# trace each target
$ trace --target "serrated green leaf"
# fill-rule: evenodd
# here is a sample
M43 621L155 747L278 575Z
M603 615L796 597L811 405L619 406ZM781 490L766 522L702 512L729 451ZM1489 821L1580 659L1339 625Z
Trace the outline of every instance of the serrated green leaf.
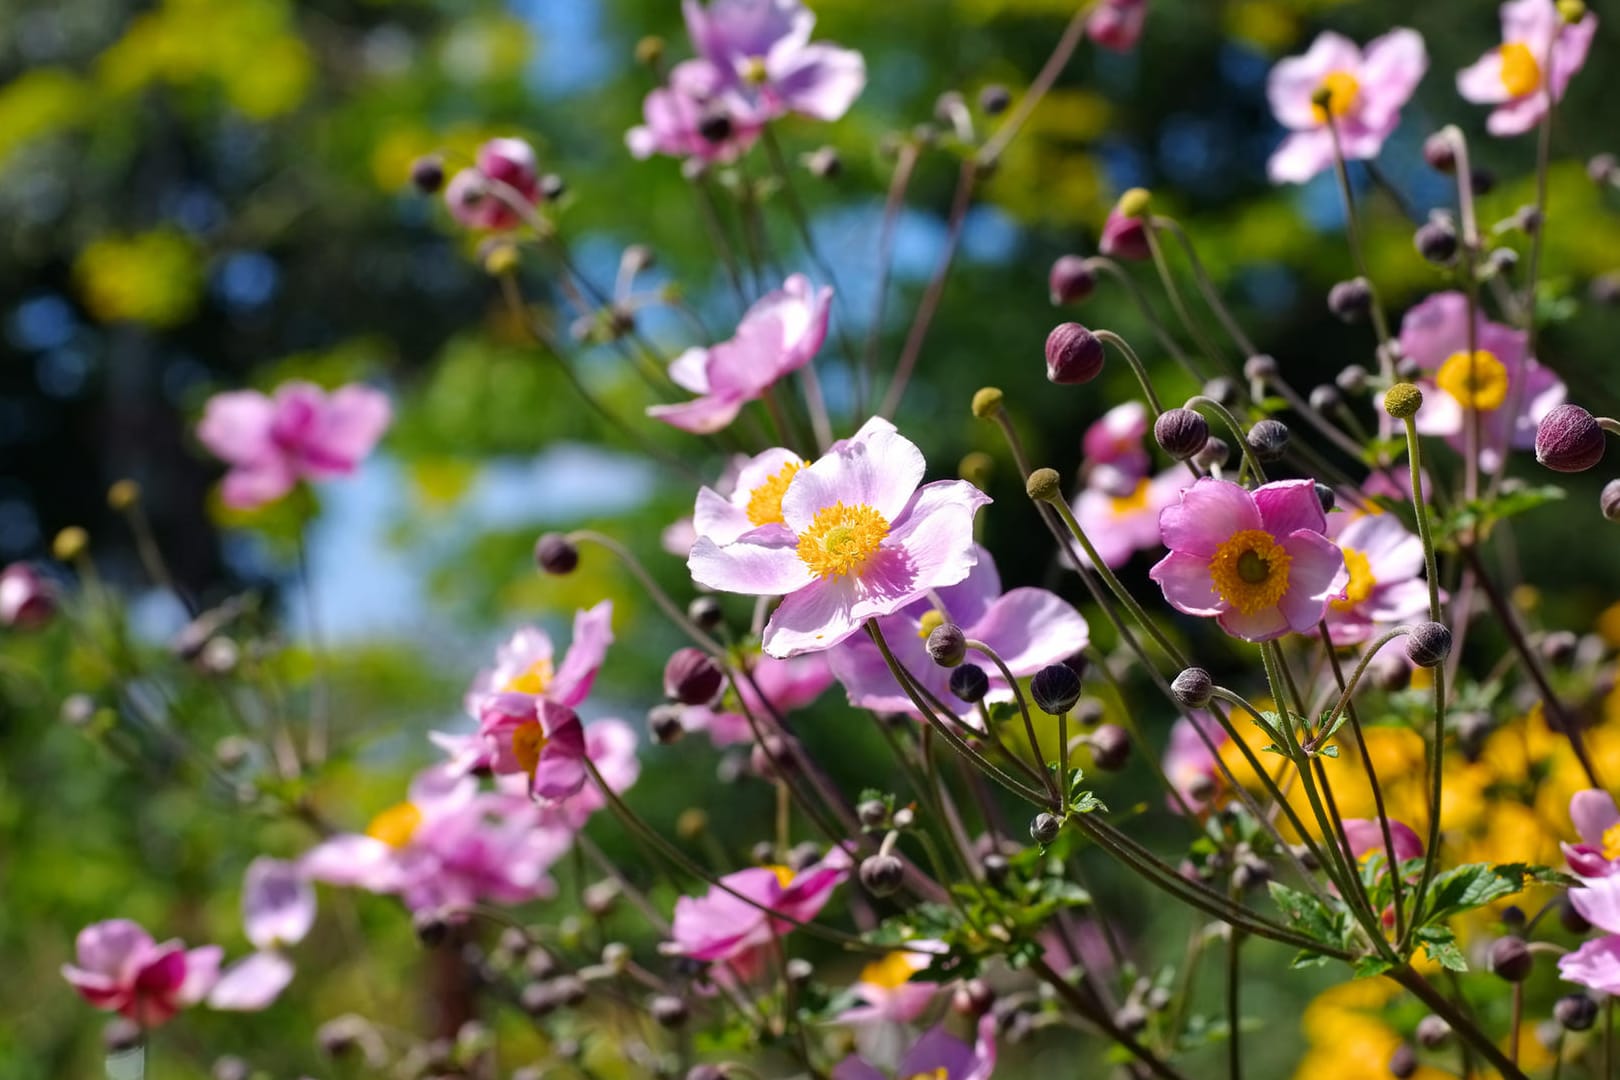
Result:
M1414 934L1415 938L1423 944L1424 950L1429 958L1449 970L1457 972L1465 972L1469 970L1466 961L1456 943L1454 934L1449 928L1431 925L1419 928Z

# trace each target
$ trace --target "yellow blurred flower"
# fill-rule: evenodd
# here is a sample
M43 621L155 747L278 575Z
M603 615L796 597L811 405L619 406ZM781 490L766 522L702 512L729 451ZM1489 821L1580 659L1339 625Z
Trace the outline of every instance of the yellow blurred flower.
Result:
M190 240L176 230L166 228L129 236L107 236L92 242L79 255L73 268L83 300L95 318L103 322L132 321L165 328L185 321L194 311L203 285L200 258Z
M93 105L94 92L71 73L58 68L40 67L23 73L0 90L0 165L24 144L76 126L87 117Z

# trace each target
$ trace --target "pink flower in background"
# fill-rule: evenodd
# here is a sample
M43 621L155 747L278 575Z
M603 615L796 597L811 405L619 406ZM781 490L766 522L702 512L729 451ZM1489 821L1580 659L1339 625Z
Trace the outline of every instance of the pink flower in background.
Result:
M55 591L36 570L24 563L12 563L0 571L0 625L8 628L33 629L49 621L56 611Z
M1602 790L1588 789L1576 793L1570 801L1570 816L1579 838L1578 844L1562 843L1561 847L1572 872L1584 878L1606 877L1620 872L1620 812L1612 796Z
M1563 979L1609 994L1620 994L1620 874L1584 879L1582 887L1569 889L1568 899L1577 912L1594 926L1606 932L1605 936L1587 941L1578 949L1559 958L1558 966Z
M977 556L972 534L974 514L990 499L966 481L940 481L919 487L925 468L922 453L887 422L874 417L853 437L795 474L782 499L782 528L755 531L725 546L700 536L687 562L695 581L708 588L751 595L784 596L763 632L763 649L777 659L830 648L859 630L864 620L896 612L931 590L955 584L969 575Z
M350 475L374 447L390 423L391 409L386 395L365 385L351 384L329 393L310 383L295 381L280 385L271 397L256 391L230 391L210 398L197 428L198 438L214 455L229 465L222 492L225 503L234 509L252 509L283 497L301 480L316 481Z
M1375 819L1345 818L1343 822L1345 837L1349 844L1352 856L1359 860L1374 854L1388 857L1388 849L1384 841L1382 825ZM1395 857L1400 864L1419 857L1425 852L1423 842L1411 827L1400 821L1392 819L1389 822Z
M704 59L677 63L670 72L667 85L648 92L643 105L644 123L627 131L626 144L635 158L644 159L656 154L712 162L730 162L750 147L762 129L762 123L738 93L731 89L722 71Z
M843 1010L834 1017L837 1022L859 1026L879 1024L910 1024L925 1012L943 986L937 982L913 981L913 976L930 967L935 955L948 952L948 947L941 942L923 940L907 942L908 948L890 952L864 966L852 989L862 1003Z
M852 1056L845 1059L832 1069L831 1080L934 1080L990 1080L996 1066L997 1054L995 1041L996 1019L992 1013L987 1013L977 1021L974 1043L969 1043L941 1024L929 1029L902 1055L894 1072L888 1074L861 1058Z
M897 660L945 705L964 717L976 713L975 707L952 695L949 689L950 670L934 663L925 649L927 635L939 621L936 609L962 628L967 638L982 641L998 652L1015 677L1027 676L1081 652L1089 642L1089 626L1081 614L1056 594L1037 588L1017 588L1003 593L998 572L988 551L976 548L977 559L963 582L940 588L893 614L879 618L877 622ZM851 638L828 654L833 673L843 685L853 706L874 711L921 715L888 668L877 645L865 636ZM984 667L991 688L985 699L990 702L1012 700L1012 689L986 659L970 652L968 659Z
M753 741L753 733L743 706L767 732L775 730L770 713L783 715L810 704L820 696L834 680L825 654L814 653L783 660L764 655L753 657L750 669L752 681L745 677L737 682L741 703L734 702L729 694L714 706L689 707L681 713L683 727L689 731L706 731L714 746L719 747Z
M1368 43L1364 51L1344 36L1329 31L1319 35L1305 55L1284 59L1274 66L1268 79L1267 92L1274 116L1290 133L1269 160L1268 171L1273 183L1303 183L1333 164L1335 131L1346 160L1372 160L1398 125L1400 110L1414 92L1428 65L1423 38L1413 30L1398 28ZM1325 107L1314 100L1320 92L1329 96Z
M1349 577L1341 551L1323 535L1325 516L1309 479L1272 482L1251 492L1232 482L1204 477L1181 493L1179 504L1165 510L1160 519L1162 539L1171 552L1151 569L1149 577L1160 584L1167 602L1186 614L1215 617L1225 632L1249 641L1269 641L1290 632L1308 632L1322 619L1331 598L1341 595Z
M1193 477L1186 469L1178 466L1152 477L1131 477L1106 466L1092 471L1088 484L1075 498L1072 505L1077 520L1105 564L1112 568L1122 566L1138 551L1155 550L1161 546L1159 520L1161 512L1176 503L1182 490L1192 483ZM1077 546L1072 553L1089 565L1089 556Z
M1330 639L1336 645L1354 644L1371 638L1378 627L1389 626L1424 616L1428 609L1428 589L1422 577L1424 559L1421 541L1392 513L1383 512L1354 515L1336 514L1329 519L1329 535L1342 551L1348 576L1343 596L1331 599L1326 617Z
M718 71L722 86L746 100L751 113L764 122L792 111L825 122L842 117L865 86L865 64L860 53L829 44L810 42L816 17L797 0L712 0L706 6L696 0L683 0L682 8L690 39L699 55Z
M301 942L312 926L316 913L316 899L308 880L296 863L261 856L250 863L245 874L242 897L243 924L247 938L257 949L266 950Z
M1141 401L1133 400L1112 408L1088 427L1082 439L1082 449L1088 466L1111 465L1124 474L1133 477L1144 475L1152 462L1143 442L1150 427L1146 406Z
M93 1007L116 1012L148 1029L166 1023L181 1009L200 1003L217 978L222 951L217 945L188 950L179 940L157 944L143 928L128 919L112 919L86 927L77 936L75 964L62 965L62 975Z
M575 612L571 644L557 667L553 642L543 629L533 626L520 627L496 652L495 667L478 672L467 693L464 705L470 715L478 716L481 700L493 693L505 692L544 698L569 707L578 706L588 694L613 640L611 600L602 600L589 609Z
M1507 449L1532 449L1540 421L1565 398L1566 388L1556 375L1527 355L1527 333L1490 321L1476 310L1473 361L1469 359L1467 299L1460 291L1435 293L1407 312L1402 321L1399 339L1403 353L1425 372L1417 381L1425 396L1415 421L1420 434L1442 436L1458 451L1465 449L1469 410L1477 410L1480 418L1479 460L1484 469L1496 469Z
M529 777L532 794L539 799L556 800L576 794L586 783L584 730L574 710L551 700L522 693L500 692L485 696L479 706L479 734L484 741L491 769L497 774L521 774Z
M780 448L772 448L750 458L743 459L731 482L729 496L707 486L700 488L696 500L692 521L695 534L722 545L733 542L752 530L768 527L783 528L782 500L793 477L808 464L792 451Z
M469 228L498 231L511 229L521 222L521 214L510 204L514 198L532 206L540 197L540 179L535 152L527 142L516 138L497 138L485 142L477 151L474 167L460 170L445 188L444 198L452 216L462 225Z
M1583 67L1597 28L1597 16L1589 10L1575 25L1565 24L1553 0L1511 0L1500 7L1503 42L1457 75L1458 92L1469 102L1497 105L1487 120L1487 131L1496 136L1513 136L1533 129L1549 109L1549 90L1553 101L1561 100L1573 75Z
M685 403L649 407L646 414L686 431L702 434L720 430L731 423L744 405L763 396L777 381L809 363L820 348L827 333L832 291L830 287L815 288L805 276L796 274L787 279L781 288L764 296L748 309L731 339L708 348L690 348L669 365L669 376L677 385L701 396Z
M622 720L605 717L584 726L585 755L595 766L610 790L617 794L628 790L639 777L640 763L637 753L637 737L633 728ZM587 783L571 795L538 807L541 827L561 829L573 833L583 828L591 815L606 805L606 798L594 783ZM529 798L525 790L519 795Z
M1119 52L1128 52L1136 46L1142 34L1147 11L1147 0L1101 0L1087 17L1085 27L1086 35L1100 46Z
M1193 812L1202 812L1214 802L1222 779L1216 754L1209 749L1212 744L1217 750L1229 739L1225 729L1210 713L1200 711L1176 720L1171 729L1163 762L1163 768L1168 780ZM1168 799L1172 810L1180 810L1179 804L1173 799Z
M701 897L680 897L675 904L671 934L674 953L707 962L734 960L794 930L794 923L771 915L784 915L797 922L808 922L816 916L848 874L850 859L840 849L833 849L822 860L796 873L784 866L751 867L719 878L726 889L712 887Z

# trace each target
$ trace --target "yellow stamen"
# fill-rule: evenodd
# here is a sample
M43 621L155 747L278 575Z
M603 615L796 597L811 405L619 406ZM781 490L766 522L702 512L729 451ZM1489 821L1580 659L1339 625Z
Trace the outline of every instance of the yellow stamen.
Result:
M1291 559L1287 551L1266 530L1252 529L1236 532L1218 548L1210 563L1210 574L1216 590L1222 599L1242 614L1248 615L1275 606L1287 592Z
M1604 857L1611 860L1620 859L1620 824L1616 824L1605 831L1602 837L1603 843L1602 852Z
M520 766L529 776L533 777L542 753L548 742L547 738L539 721L531 721L520 726L513 731L512 739L513 753Z
M859 574L867 562L878 550L889 529L889 523L876 509L864 504L848 506L840 502L818 511L809 527L800 537L797 549L798 555L811 571L823 577Z
M741 67L741 74L745 82L756 85L763 84L769 75L764 57L751 57L744 61Z
M1110 510L1115 517L1123 517L1145 509L1148 504L1151 486L1147 479L1140 479L1130 494L1110 498Z
M931 635L933 631L945 622L944 614L936 609L931 609L923 615L919 621L918 637L925 640Z
M940 1066L930 1071L916 1073L904 1079L907 1080L949 1080L949 1072L946 1067Z
M777 864L770 864L765 867L772 871L776 877L781 887L785 889L790 887L795 877L794 871L788 866Z
M791 481L798 471L805 467L805 461L791 461L750 492L746 512L749 522L756 527L783 522L781 506L782 500Z
M392 806L382 811L374 817L365 830L366 835L395 848L401 848L408 844L422 820L421 811L413 804L407 801Z
M1521 42L1509 42L1500 47L1500 78L1504 88L1511 97L1523 97L1538 89L1542 81L1540 66L1529 46Z
M861 982L892 990L908 982L918 969L912 961L907 951L894 951L886 954L880 959L867 964L862 970L860 976Z
M1378 583L1371 570L1369 558L1363 551L1343 546L1342 551L1349 576L1344 598L1330 600L1330 606L1336 611L1350 611L1367 599Z
M541 659L536 661L518 675L507 682L503 689L508 692L522 693L537 696L544 694L549 687L554 674L552 662L548 659Z
M1318 87L1318 96L1325 94L1327 100L1326 107L1313 101L1312 108L1314 119L1320 124L1326 124L1330 118L1339 118L1347 114L1354 105L1359 94L1359 82L1351 73L1344 71L1332 71L1324 77Z
M1509 376L1505 366L1491 351L1475 350L1471 364L1467 351L1460 351L1451 355L1442 366L1436 376L1437 387L1448 393L1463 407L1491 413L1505 403L1509 385Z

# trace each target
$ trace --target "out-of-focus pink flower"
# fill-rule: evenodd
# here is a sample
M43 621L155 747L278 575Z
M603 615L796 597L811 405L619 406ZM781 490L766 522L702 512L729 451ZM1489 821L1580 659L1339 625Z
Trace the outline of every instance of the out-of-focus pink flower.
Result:
M700 487L691 520L696 536L708 538L718 544L729 544L755 529L783 525L782 500L793 477L808 464L791 450L772 448L742 461L732 478L728 496L708 486Z
M1567 893L1569 901L1576 911L1590 923L1606 932L1605 936L1588 941L1578 949L1561 957L1558 964L1563 979L1609 994L1620 994L1620 875L1584 879L1582 887L1572 889Z
M534 797L553 801L574 795L586 782L584 730L574 710L555 701L523 693L501 692L485 696L479 706L479 735L484 739L492 770L498 774L521 774L528 777Z
M995 1069L997 1054L995 1041L996 1021L993 1014L987 1013L977 1022L974 1040L971 1044L951 1031L946 1024L937 1025L926 1032L902 1056L894 1073L888 1074L861 1058L852 1056L845 1059L832 1069L831 1080L910 1080L989 1080Z
M1117 52L1127 52L1134 48L1141 37L1147 12L1147 0L1101 0L1087 17L1085 27L1086 35L1097 44Z
M1082 449L1088 465L1109 464L1132 477L1144 475L1150 466L1150 457L1143 443L1150 426L1146 407L1141 401L1133 400L1112 408L1088 427L1082 439Z
M38 572L25 563L12 563L0 572L0 626L22 629L36 628L49 621L56 611L55 592Z
M752 867L719 878L725 889L711 887L703 897L680 897L675 903L671 936L674 953L707 962L731 961L792 931L795 923L772 915L784 915L797 922L808 922L816 916L848 873L851 861L840 849L833 849L820 861L796 873L783 866Z
M1500 7L1503 43L1457 74L1458 93L1469 102L1497 105L1487 120L1487 131L1496 136L1518 135L1536 126L1549 110L1549 90L1553 101L1561 100L1573 75L1583 67L1597 28L1597 15L1590 10L1575 24L1565 24L1553 0L1511 0Z
M1570 801L1570 816L1579 838L1578 844L1562 843L1561 847L1572 872L1584 878L1606 877L1620 872L1620 812L1612 796L1602 790L1588 789L1576 793Z
M1279 61L1269 74L1267 92L1274 116L1290 133L1269 161L1268 170L1273 183L1302 183L1332 165L1334 131L1346 160L1372 160L1398 125L1401 107L1408 101L1427 68L1427 54L1421 35L1409 29L1398 28L1368 43L1365 52L1341 34L1322 32L1304 55ZM1328 95L1325 107L1315 100L1320 93Z
M937 589L894 614L878 618L878 625L897 660L938 700L966 717L977 710L949 692L950 670L935 664L926 651L926 639L941 615L961 627L967 638L986 643L1000 655L1015 677L1028 676L1081 652L1089 642L1089 627L1084 617L1060 596L1040 588L1018 588L1002 593L998 571L988 550L976 548L977 559L963 582ZM874 711L921 715L889 669L876 643L865 637L853 637L828 654L832 670L845 689L853 706ZM980 658L991 687L985 701L1011 700L1014 694L996 668Z
M885 1024L909 1024L924 1013L941 988L940 983L911 981L913 976L929 967L935 954L949 951L943 943L932 941L907 942L908 948L891 952L865 966L852 988L863 1004L845 1009L834 1018L839 1022L854 1025Z
M1344 595L1330 600L1326 620L1331 641L1338 646L1369 640L1378 627L1392 625L1419 617L1428 609L1428 591L1421 575L1425 561L1421 542L1394 514L1380 512L1354 515L1336 514L1329 519L1329 533L1342 551L1348 575ZM1348 518L1341 527L1340 518Z
M585 726L585 753L610 789L616 794L629 790L640 776L636 733L630 725L619 719L603 718ZM543 827L561 829L573 834L583 828L591 815L606 805L606 798L596 784L592 783L581 787L573 794L539 807L539 819Z
M1193 482L1193 478L1185 468L1175 467L1152 477L1130 477L1109 467L1092 470L1088 485L1075 498L1072 505L1078 522L1104 563L1111 568L1122 566L1137 551L1154 550L1161 546L1159 520L1161 512L1177 503L1181 491ZM1088 564L1089 556L1081 549L1073 553Z
M834 678L824 654L816 653L783 660L764 655L753 657L749 671L752 681L745 677L738 682L739 702L733 702L729 694L713 707L689 707L681 713L683 727L689 731L706 731L715 747L753 741L753 731L748 722L748 712L768 731L775 730L768 719L773 712L783 715L810 704L824 692Z
M1173 607L1187 614L1215 617L1225 632L1249 641L1269 641L1290 632L1309 632L1323 616L1330 598L1341 595L1348 580L1343 554L1323 533L1326 518L1309 479L1272 482L1251 492L1232 482L1204 477L1182 491L1179 504L1163 511L1160 520L1162 539L1171 552L1149 572Z
M1380 821L1373 819L1347 818L1343 820L1344 831L1353 857L1359 860L1374 854L1383 855L1387 860L1388 854ZM1389 823L1395 856L1398 862L1403 863L1422 856L1424 849L1422 841L1411 827L1400 821L1391 819Z
M1145 260L1151 258L1151 247L1147 238L1145 223L1141 217L1125 215L1117 204L1110 211L1105 221L1099 240L1099 250L1103 255L1122 260L1133 261Z
M1226 731L1211 714L1198 710L1189 717L1178 718L1171 729L1163 762L1166 777L1190 809L1196 813L1201 812L1215 801L1221 782L1217 756L1210 749L1211 744L1218 750L1228 739ZM1179 804L1171 798L1169 804L1173 810L1179 810Z
M498 231L514 228L522 219L520 212L510 204L514 198L532 206L540 197L540 179L535 152L527 142L516 138L497 138L485 142L476 153L475 166L459 171L446 187L444 197L451 214L459 223L468 228Z
M720 73L723 87L746 100L750 112L764 122L791 111L827 122L842 117L865 86L865 65L860 53L829 44L810 42L816 17L797 0L713 0L706 6L697 0L684 0L682 7L688 32L697 53Z
M855 435L794 475L781 501L783 524L757 530L725 546L700 536L687 563L695 581L708 588L751 595L784 596L765 628L762 645L767 654L780 658L831 648L859 630L865 619L892 614L928 592L963 581L977 558L971 530L975 513L990 499L966 481L941 481L918 487L926 467L921 452L887 422L874 417Z
M1532 449L1539 422L1565 398L1566 388L1556 375L1527 355L1527 333L1488 320L1476 310L1473 362L1468 355L1468 303L1463 293L1452 291L1433 294L1404 315L1399 338L1403 353L1425 372L1417 382L1425 396L1415 420L1420 434L1442 436L1460 452L1466 445L1470 410L1479 412L1479 460L1484 469L1496 469L1507 449Z
M214 455L230 466L221 489L226 504L237 509L252 509L285 496L299 480L319 481L351 474L374 447L390 423L391 409L386 395L365 385L351 384L329 393L310 383L295 381L280 385L271 397L256 391L234 391L216 395L209 400L197 429L198 438Z
M148 1029L168 1022L179 1010L201 1002L217 979L222 952L218 946L205 946L188 951L180 941L156 943L142 927L127 919L112 919L85 927L77 937L75 963L62 965L61 974L93 1007L116 1012Z
M493 693L514 693L543 698L574 708L585 699L614 639L612 629L612 602L604 599L590 608L575 612L572 639L559 667L555 665L554 645L546 631L536 626L521 627L496 651L495 667L478 672L468 690L464 704L469 715L477 716L483 699Z
M678 385L700 396L688 402L648 407L647 414L686 431L703 434L719 430L730 424L744 405L763 396L777 381L809 363L820 348L827 332L832 293L831 287L815 288L805 276L794 274L778 289L757 300L745 313L732 339L710 347L689 349L669 365L669 377Z
M712 162L730 162L752 145L764 127L762 119L733 88L720 69L705 59L680 62L671 69L667 85L650 91L643 102L643 123L627 131L626 144L635 158L644 159L656 154Z
M296 863L260 856L250 863L245 874L242 897L243 924L247 938L257 949L268 950L280 946L297 944L305 937L313 924L316 912L316 899L308 880Z

